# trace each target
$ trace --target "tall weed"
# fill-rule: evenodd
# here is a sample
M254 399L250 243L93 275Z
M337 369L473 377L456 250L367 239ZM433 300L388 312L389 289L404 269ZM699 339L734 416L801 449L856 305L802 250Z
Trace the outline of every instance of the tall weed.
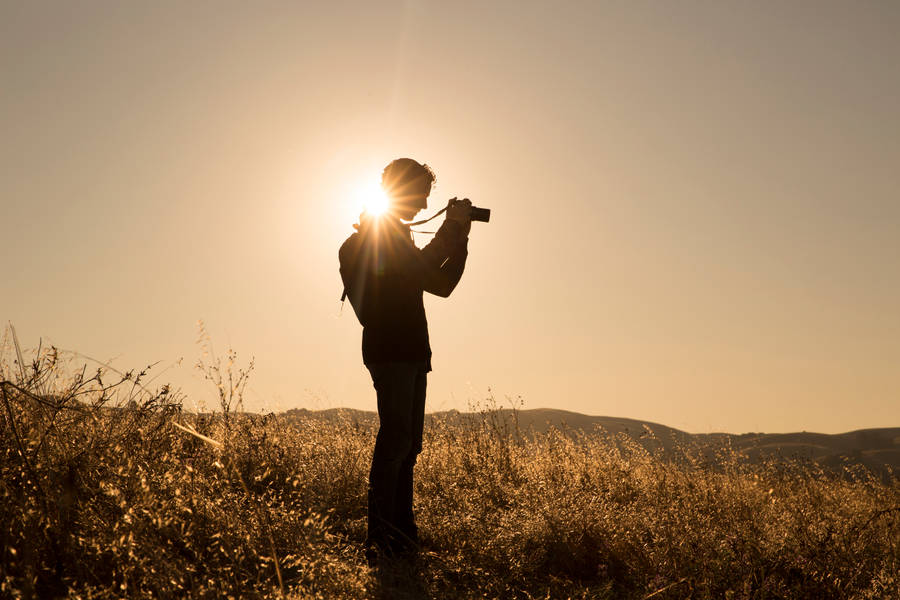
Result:
M240 393L251 368L239 369L233 352L212 376L222 404L218 413L195 414L182 411L180 395L166 387L143 389L147 372L114 374L107 369L74 371L53 347L25 353L11 349L0 357L0 538L0 595L11 597L211 597L568 598L887 598L900 596L900 486L855 471L837 477L797 461L772 460L757 465L741 460L728 448L681 447L681 460L668 460L628 436L555 429L545 434L520 431L489 399L484 409L461 420L431 421L417 468L416 508L424 547L420 561L369 571L364 560L366 480L375 431L370 424L338 419L247 414L240 410Z

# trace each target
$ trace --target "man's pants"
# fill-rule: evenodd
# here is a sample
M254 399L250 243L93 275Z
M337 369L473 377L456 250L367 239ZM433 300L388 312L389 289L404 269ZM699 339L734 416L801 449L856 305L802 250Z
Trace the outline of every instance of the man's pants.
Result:
M413 471L417 456L422 450L427 365L422 362L390 362L368 365L376 391L380 427L377 435L369 479L368 498L368 529L367 546L378 546L387 551L406 549L419 542L413 512Z

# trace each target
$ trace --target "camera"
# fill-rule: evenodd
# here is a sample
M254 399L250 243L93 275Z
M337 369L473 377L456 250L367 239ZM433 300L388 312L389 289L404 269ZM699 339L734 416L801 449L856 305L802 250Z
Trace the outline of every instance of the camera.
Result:
M481 208L474 206L470 206L470 217L471 221L485 222L485 223L489 222L490 218L491 210L486 208ZM458 200L454 198L448 203L451 205L458 201Z

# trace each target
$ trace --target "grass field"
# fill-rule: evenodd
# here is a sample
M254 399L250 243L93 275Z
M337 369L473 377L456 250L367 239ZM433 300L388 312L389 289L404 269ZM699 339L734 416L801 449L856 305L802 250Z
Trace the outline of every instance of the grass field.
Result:
M223 410L213 416L183 413L178 395L165 388L142 391L141 374L67 373L52 348L25 365L6 356L1 362L0 477L1 597L140 597L503 598L900 598L900 485L853 468L834 476L806 463L773 460L751 465L725 447L710 462L707 448L683 447L678 461L662 460L626 437L558 431L525 436L490 407L460 422L430 425L417 468L416 508L424 547L421 559L368 570L363 555L366 480L374 437L372 427L347 420L293 419L235 413L247 374L218 364L202 365L219 391Z

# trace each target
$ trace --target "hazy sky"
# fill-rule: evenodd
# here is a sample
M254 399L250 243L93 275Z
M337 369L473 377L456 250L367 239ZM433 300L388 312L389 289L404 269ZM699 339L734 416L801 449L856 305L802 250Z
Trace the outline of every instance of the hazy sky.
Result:
M191 367L199 356L196 321L203 319L220 354L231 345L244 358L257 357L246 408L266 411L343 406L375 410L374 390L360 357L361 329L348 304L340 315L337 249L359 213L356 189L377 180L384 164L403 155L429 163L438 174L431 209L458 195L493 210L491 224L473 224L466 273L450 299L426 298L434 354L428 410L463 409L492 392L500 402L521 396L527 408L549 407L650 420L692 431L838 431L900 424L900 3L892 2L164 2L0 1L0 238L3 242L0 319L13 322L24 345L50 344L112 362L123 370L162 360L159 370L185 357L160 377L211 406L212 390Z

